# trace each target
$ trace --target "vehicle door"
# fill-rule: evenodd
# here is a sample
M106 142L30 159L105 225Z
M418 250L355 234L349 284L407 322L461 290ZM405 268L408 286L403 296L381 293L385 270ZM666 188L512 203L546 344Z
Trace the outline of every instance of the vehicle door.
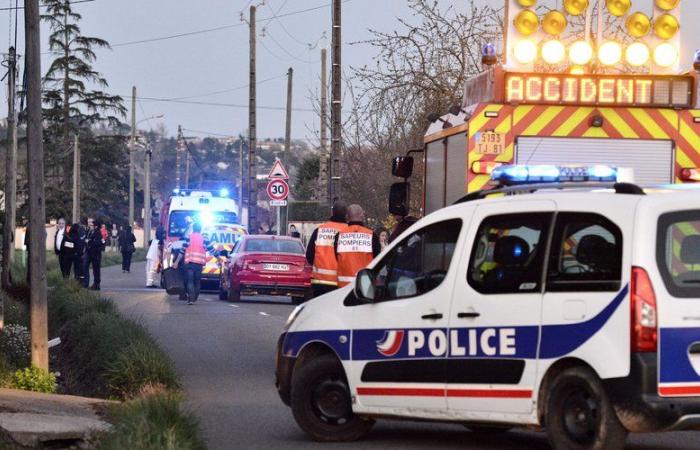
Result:
M440 410L443 414L446 408L444 365L448 349L447 332L449 306L456 269L460 236L468 225L460 218L454 217L428 224L407 236L391 248L382 259L372 266L375 281L376 299L370 304L351 304L353 325L351 366L349 376L351 390L356 396L355 408L359 411L384 411L398 414L410 407L414 417L421 410ZM354 298L352 293L346 303Z
M556 206L554 202L543 200L516 200L504 207L503 202L481 204L477 208L465 243L466 253L459 267L449 319L450 353L447 363L447 400L449 409L471 419L480 413L497 412L528 413L532 409L537 366L536 361L542 300L544 261Z
M658 394L664 397L700 397L700 211L695 209L670 212L661 215L658 220L656 259L661 276L661 283L648 266L652 277L658 316L658 353L659 375ZM688 207L686 203L678 209ZM642 302L650 300L642 298Z

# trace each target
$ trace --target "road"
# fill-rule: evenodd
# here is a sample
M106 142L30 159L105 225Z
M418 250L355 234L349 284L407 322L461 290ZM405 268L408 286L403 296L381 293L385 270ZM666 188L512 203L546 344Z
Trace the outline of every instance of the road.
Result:
M196 305L190 306L166 295L163 290L145 289L144 263L136 263L131 274L122 274L118 266L104 269L102 286L104 295L113 299L124 314L141 321L170 355L183 382L187 404L201 420L210 449L249 448L287 448L291 449L331 447L309 441L294 422L291 412L279 399L273 384L275 345L281 329L292 307L287 301L268 298L263 302L250 300L235 304L219 301L214 294L203 295ZM544 433L513 431L496 436L471 433L462 426L394 421L380 421L364 441L331 446L335 449L374 449L397 448L416 449L430 447L434 449L549 449ZM632 435L627 442L630 449L662 449L695 450L700 448L700 432L677 432L660 434Z

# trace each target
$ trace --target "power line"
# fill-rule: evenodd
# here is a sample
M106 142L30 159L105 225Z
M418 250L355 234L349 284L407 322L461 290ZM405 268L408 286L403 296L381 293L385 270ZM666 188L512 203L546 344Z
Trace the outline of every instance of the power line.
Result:
M147 97L140 96L142 97L137 97L138 100L185 104L207 106L211 106L235 108L243 108L247 109L249 105L226 103L180 100L175 100L167 98ZM286 107L264 106L258 106L258 109L280 111L286 111ZM294 111L305 112L315 112L315 110L308 108L293 108ZM123 95L121 97L129 97Z
M1 11L15 10L24 9L24 6L20 6L16 5L15 7L10 7L0 8L0 12ZM77 0L67 3L70 5L84 3L93 2L96 0ZM47 6L45 5L39 5L45 7Z
M189 96L179 97L170 98L169 100L185 100L189 99L209 96L219 94L230 92L246 88L247 88L251 85L248 84L236 87L222 90L215 91L194 95ZM286 74L271 77L260 81L255 84L259 85L269 81L286 77Z
M187 131L191 133L203 134L204 135L221 137L232 138L240 138L240 136L225 134L214 132L207 131L197 130L182 128L183 131Z

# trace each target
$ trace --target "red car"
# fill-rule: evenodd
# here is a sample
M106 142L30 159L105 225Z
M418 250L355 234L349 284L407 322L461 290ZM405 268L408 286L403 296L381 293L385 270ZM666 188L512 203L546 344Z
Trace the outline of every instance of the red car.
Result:
M236 301L240 300L241 295L284 295L292 298L293 303L298 304L310 298L310 292L311 267L306 260L304 247L300 239L285 236L263 235L244 235L236 245L224 266L220 285L219 298L223 300Z

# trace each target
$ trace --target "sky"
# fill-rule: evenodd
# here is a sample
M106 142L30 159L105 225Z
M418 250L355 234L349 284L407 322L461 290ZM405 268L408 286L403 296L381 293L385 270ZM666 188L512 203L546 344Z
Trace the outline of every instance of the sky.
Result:
M261 1L237 0L96 0L74 5L74 10L84 16L80 25L84 34L109 40L112 50L98 50L95 68L105 76L110 84L109 92L124 96L126 107L131 108L131 87L136 85L139 99L136 109L140 128L145 129L163 124L171 136L181 124L187 136L230 135L245 134L247 128L248 80L248 25L240 17L243 10L247 18L249 4ZM319 118L313 112L312 100L319 88L320 46L330 42L331 18L330 0L268 0L257 9L258 23L257 71L258 87L258 137L281 137L285 134L286 74L289 67L294 68L292 138L314 140ZM356 43L372 37L368 29L389 31L400 28L398 17L412 20L406 0L344 0L343 5L343 67L346 72L352 66L371 64L375 51L370 45ZM700 2L683 0L682 30L683 66L688 68L694 49L700 48L700 27L683 25L700 23ZM10 12L0 10L0 48L5 48L9 34ZM180 99L190 102L227 104L223 106L154 101L147 98ZM439 0L440 4L466 9L467 0ZM20 9L18 50L23 53L23 17ZM6 116L6 87L0 97L0 116ZM142 41L177 34L186 34L176 38L129 44L134 41ZM48 31L44 25L42 29L42 49L46 52ZM0 0L0 8L12 7L16 0ZM46 69L51 55L43 54L42 71ZM495 7L502 5L502 0L491 0ZM645 4L652 0L640 0L632 3ZM324 30L328 35L326 42L322 38ZM201 34L192 32L215 29Z

